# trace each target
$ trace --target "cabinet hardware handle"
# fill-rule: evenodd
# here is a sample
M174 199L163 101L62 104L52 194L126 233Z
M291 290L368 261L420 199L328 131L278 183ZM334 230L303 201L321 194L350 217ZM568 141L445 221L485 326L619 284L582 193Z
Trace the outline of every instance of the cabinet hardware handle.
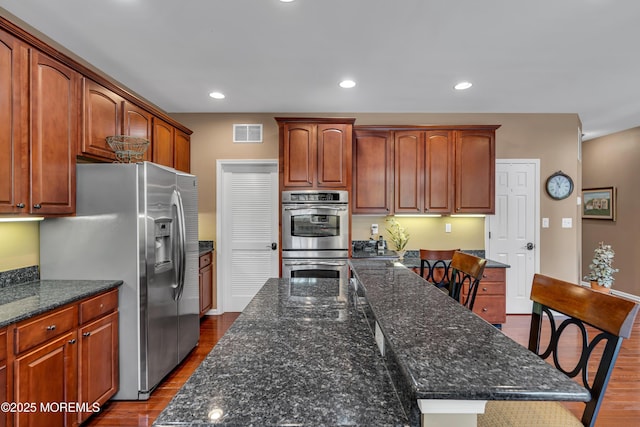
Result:
M51 331L55 330L56 329L56 325L54 324L55 325L50 325L46 327L46 330Z
M482 310L483 312L487 312L489 310L487 308L483 308Z
M486 292L487 290L486 286L485 288L484 286L482 290Z
M70 345L71 344L75 344L76 343L76 339L72 339L68 341Z
M34 204L33 207L35 209L41 209L42 205L41 207L41 204Z
M83 332L83 337L89 337L91 334L91 332L85 332L84 334Z
M25 204L23 203L19 203L15 206L18 208L24 208L25 206Z

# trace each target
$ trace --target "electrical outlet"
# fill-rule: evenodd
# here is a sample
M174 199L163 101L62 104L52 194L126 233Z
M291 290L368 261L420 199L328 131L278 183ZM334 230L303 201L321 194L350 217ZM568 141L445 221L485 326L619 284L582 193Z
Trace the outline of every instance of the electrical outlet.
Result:
M379 229L378 228L378 224L371 224L371 234L374 235L378 234Z
M572 228L572 218L562 218L562 228Z
M452 229L451 225L450 223L446 223L445 226L445 232L447 233L451 233Z

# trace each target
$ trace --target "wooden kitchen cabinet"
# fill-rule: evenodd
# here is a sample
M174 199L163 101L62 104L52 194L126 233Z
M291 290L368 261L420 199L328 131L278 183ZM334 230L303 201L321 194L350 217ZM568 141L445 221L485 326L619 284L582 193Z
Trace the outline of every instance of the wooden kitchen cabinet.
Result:
M10 399L7 369L8 348L7 335L7 330L3 328L0 332L0 403L12 401ZM0 427L5 427L8 423L8 412L2 411L0 414Z
M190 135L187 134L175 128L174 139L174 165L175 169L185 172L190 173Z
M118 318L118 293L117 289L80 303L79 354L79 401L101 406L109 400L118 390L119 383ZM94 413L92 411L78 413L78 422L81 423Z
M153 152L152 145L152 132L153 128L152 124L154 116L142 108L128 101L123 101L123 134L129 136L143 138L150 142L145 152L142 160L147 161L152 161L152 156Z
M485 269L477 291L473 312L477 314L488 322L495 325L500 325L506 322L506 272L505 268L488 268ZM468 291L468 286L463 288L463 298L466 298Z
M422 177L424 169L422 160L424 151L424 132L416 130L408 130L394 132L394 158L395 196L394 213L421 213L423 181Z
M48 215L65 215L75 213L75 155L79 138L78 123L80 105L79 98L80 76L72 69L0 31L0 113L0 213Z
M424 184L422 206L423 212L440 214L445 213L449 213L453 211L454 198L454 132L449 130L425 131L424 172L423 176Z
M214 261L212 252L205 253L199 257L199 281L200 303L200 317L204 316L208 310L210 310L213 306L213 299Z
M30 204L29 199L29 174L28 119L29 115L28 106L28 47L7 33L0 30L0 213L9 213L18 214L28 212Z
M351 204L353 214L388 214L392 211L393 203L393 169L394 160L393 155L393 139L390 132L383 130L358 129L354 131L353 152L353 175Z
M13 379L12 389L5 388L5 392L12 391L12 402L35 402L38 406L37 411L20 411L12 414L14 426L76 426L86 419L117 392L119 382L118 371L118 290L113 289L17 323L8 327L13 339L11 356L15 355L14 363L7 365L6 376ZM40 403L57 405L62 402L79 402L87 406L90 412L65 411L56 406L51 406L51 411L41 411ZM0 334L0 362L2 355L2 339ZM4 378L0 369L0 381Z
M80 74L59 62L35 50L31 50L30 79L31 90L30 95L31 118L30 155L31 192L29 212L41 215L69 215L75 212L76 177L75 172L76 152L79 141L80 93Z
M153 162L170 167L174 167L174 133L175 135L174 127L159 118L153 117L153 138L152 142L153 154Z
M85 156L96 157L100 159L115 161L116 157L114 152L105 140L109 136L122 135L122 120L123 114L122 110L124 99L110 90L87 78L83 78L83 93L84 115L83 134L82 141L78 155Z
M281 189L336 189L349 190L351 186L352 156L352 143L353 123L355 119L338 119L328 118L324 119L308 118L275 118L279 126L280 141Z
M456 132L455 153L455 213L472 213L495 214L495 130L474 130L462 130Z

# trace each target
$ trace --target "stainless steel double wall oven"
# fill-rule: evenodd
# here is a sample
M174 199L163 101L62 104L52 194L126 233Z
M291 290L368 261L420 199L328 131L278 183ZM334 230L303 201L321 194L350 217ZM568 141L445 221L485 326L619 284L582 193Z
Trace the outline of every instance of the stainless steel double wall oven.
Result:
M349 220L348 192L336 190L302 190L298 191L283 191L282 196L282 277L287 278L299 277L310 278L338 278L344 281L348 280L348 276Z

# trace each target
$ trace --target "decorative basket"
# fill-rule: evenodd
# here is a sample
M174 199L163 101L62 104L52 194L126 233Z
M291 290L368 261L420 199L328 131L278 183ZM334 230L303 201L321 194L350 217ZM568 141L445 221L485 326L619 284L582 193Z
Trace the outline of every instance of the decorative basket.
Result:
M108 144L115 153L118 162L124 163L128 163L140 161L143 159L144 154L148 147L149 141L143 138L123 135L117 135L115 136L108 136L106 140Z

